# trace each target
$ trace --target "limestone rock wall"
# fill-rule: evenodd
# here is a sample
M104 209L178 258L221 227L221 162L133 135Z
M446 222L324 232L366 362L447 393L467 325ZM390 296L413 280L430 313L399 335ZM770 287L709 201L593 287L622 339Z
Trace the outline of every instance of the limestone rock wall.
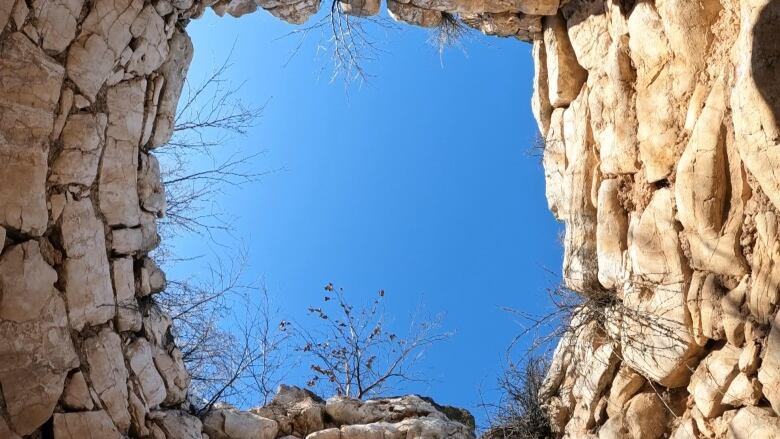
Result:
M780 202L780 126L778 122L780 96L780 2L763 0L568 0L542 21L542 34L532 40L536 72L532 107L546 146L543 159L549 208L566 227L562 273L565 286L584 297L582 307L574 312L570 332L559 344L543 390L558 435L571 438L611 438L780 437L780 264L780 244L777 233Z
M780 240L778 236L780 107L780 2L765 0L388 0L387 7L395 19L423 26L436 26L450 13L486 33L532 41L536 75L532 108L546 142L544 162L549 208L566 226L563 281L587 300L557 350L543 392L559 435L570 437L779 437L780 409ZM288 21L300 24L320 8L317 0L0 0L0 437L111 438L259 438L361 439L365 437L473 437L473 429L442 414L438 407L414 397L360 403L348 400L322 401L306 393L284 388L272 406L245 413L224 407L199 420L187 404L188 376L170 331L171 319L155 306L153 296L165 287L164 275L147 255L159 242L155 221L166 212L155 148L165 144L172 134L176 106L194 49L184 27L207 8L237 16L262 8ZM342 0L343 11L358 17L378 13L378 0Z

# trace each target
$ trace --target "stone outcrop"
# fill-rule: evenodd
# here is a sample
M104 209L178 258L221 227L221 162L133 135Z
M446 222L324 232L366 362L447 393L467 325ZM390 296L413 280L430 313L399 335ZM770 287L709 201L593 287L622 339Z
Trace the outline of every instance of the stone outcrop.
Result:
M572 0L561 5L557 13L544 18L545 32L534 39L535 80L532 107L545 143L544 164L549 208L566 225L563 269L565 286L578 292L585 302L572 321L573 334L562 338L541 393L558 436L573 438L601 438L780 437L778 305L780 301L778 226L779 191L775 174L778 131L780 44L772 38L780 27L780 6L768 0L627 1L609 0L586 1ZM607 346L618 352L617 366L608 361L589 362ZM600 342L582 342L583 327L600 335ZM582 391L583 376L594 382ZM594 402L606 412L593 411ZM589 314L601 318L587 323Z
M780 240L778 236L780 107L780 5L772 0L386 0L387 11L395 20L426 27L445 26L453 17L489 35L513 37L533 44L534 90L531 106L543 141L546 191L550 211L565 224L563 286L581 294L584 309L597 306L596 313L578 312L572 321L573 331L562 338L541 392L557 435L572 438L780 437ZM185 26L209 7L219 15L239 16L262 9L291 23L303 23L320 9L320 0L2 0L0 8L0 284L0 437L204 439L261 439L473 438L473 419L414 396L362 402L339 397L325 401L301 389L283 387L271 404L244 413L224 405L197 418L186 403L189 383L182 352L175 346L170 319L154 303L154 295L165 288L165 275L148 255L160 242L155 220L165 215L165 195L155 150L173 135L176 108L194 50ZM378 14L382 2L375 0L341 0L337 5L345 14L362 17Z

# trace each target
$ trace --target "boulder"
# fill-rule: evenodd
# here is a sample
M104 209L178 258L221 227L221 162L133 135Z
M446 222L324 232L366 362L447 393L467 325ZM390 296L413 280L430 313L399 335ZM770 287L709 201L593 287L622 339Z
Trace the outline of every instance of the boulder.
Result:
M35 18L35 25L42 42L43 49L51 52L58 53L66 49L75 37L77 26L77 20L80 16L84 0L36 0L32 2L32 11Z
M0 258L0 358L4 359L0 364L0 379L9 427L18 434L24 436L33 432L51 417L53 410L63 391L64 384L68 371L80 365L70 335L65 304L54 286L57 276L56 271L44 261L37 241L27 241L6 249Z
M169 55L158 71L165 79L159 97L154 127L148 147L153 148L158 147L168 142L173 132L177 105L180 97L184 82L193 54L193 45L188 35L184 32L177 31L169 41Z
M95 407L91 397L89 389L82 372L78 371L73 373L67 381L62 395L61 402L64 407L72 411L90 411Z
M276 439L279 427L276 421L262 417L253 413L247 412L242 412L232 409L212 409L203 419L203 431L208 434L210 439Z
M148 341L142 338L138 338L125 347L125 354L130 370L137 380L139 386L147 406L153 408L162 403L166 397L166 392L164 383L153 362L152 349Z
M724 347L709 354L699 365L694 373L688 386L688 391L692 395L696 405L704 418L708 419L721 415L726 409L723 404L724 395L732 382L739 373L738 365L740 350L730 345L725 345Z
M163 434L162 438L173 439L203 439L202 430L202 423L198 418L180 410L167 410L165 411L154 411L149 413L149 418L154 426Z
M780 438L780 419L772 413L770 409L755 407L747 407L739 410L730 422L728 429L728 439L754 439L758 438L767 439L776 439Z
M624 255L627 249L628 216L619 201L620 181L616 179L608 179L602 181L599 187L598 194L596 241L598 268L598 278L601 285L608 289L616 289L621 283L623 273Z
M767 338L763 354L763 359L758 374L758 378L763 387L763 392L765 396L769 401L776 414L780 414L780 313L776 313L770 332Z
M52 166L52 171L49 181L53 183L62 185L71 184L79 184L85 186L91 186L95 180L105 138L105 133L107 122L107 117L103 112L94 114L74 114L69 116L62 132L62 149L57 156Z
M545 16L542 21L547 64L549 97L551 105L556 108L568 106L579 94L581 89L587 78L587 71L580 66L568 35L565 22L562 16L558 15Z
M79 439L90 438L113 439L121 439L123 436L118 432L111 419L105 411L93 411L73 413L55 413L53 421L53 431L55 439Z
M46 181L50 134L52 130L64 74L63 68L29 40L24 34L18 32L9 35L0 42L0 88L0 128L0 160L4 164L0 169L0 221L0 226L36 236L42 235L46 229L48 218L46 199Z
M116 325L119 332L129 331L136 332L142 329L142 317L140 312L138 303L135 297L135 282L133 262L132 258L126 257L112 260L111 267L117 306L116 315Z
M122 434L126 433L130 425L130 415L128 409L128 392L127 383L128 375L121 346L121 341L119 336L109 328L103 328L99 333L84 340L83 345L89 371L89 381L102 402L103 406L113 422Z
M99 188L100 209L106 219L108 225L132 227L139 224L139 200L137 188L138 148L143 127L146 79L121 82L108 90L106 99L108 108L108 127L106 131L106 143L100 171Z
M71 327L77 331L87 326L99 325L113 318L116 310L107 257L105 250L104 226L94 213L92 202L88 199L74 200L69 198L61 215L61 228L62 243L66 258L64 264L64 279L65 291L68 301L68 312Z

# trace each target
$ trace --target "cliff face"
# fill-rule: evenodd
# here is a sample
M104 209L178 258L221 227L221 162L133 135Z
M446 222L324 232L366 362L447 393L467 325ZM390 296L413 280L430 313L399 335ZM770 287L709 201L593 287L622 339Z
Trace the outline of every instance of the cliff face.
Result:
M780 283L780 247L777 208L780 204L780 127L776 119L780 108L780 2L763 0L669 0L643 1L581 0L387 0L388 9L397 20L434 27L450 12L484 32L533 42L536 73L533 109L546 143L544 161L550 210L566 224L564 274L566 286L588 298L559 346L543 391L558 432L569 437L777 437L780 433L780 319L776 312ZM207 7L237 16L262 8L288 21L301 23L320 8L317 0L0 0L0 433L3 439L34 434L61 439L90 437L233 438L320 434L323 438L471 436L471 430L443 415L425 401L411 398L359 404L351 401L318 402L310 395L289 396L280 412L240 413L225 408L201 421L184 411L189 378L170 332L171 321L150 299L165 286L165 276L147 255L159 242L155 220L165 213L165 200L154 150L171 137L176 106L193 50L184 26ZM342 0L344 10L358 17L378 13L378 0Z
M780 204L778 97L780 82L780 3L771 1L665 0L630 2L572 0L561 6L557 15L543 18L543 35L533 41L536 72L533 111L546 142L544 162L549 208L566 226L563 274L565 285L585 297L583 307L574 314L571 333L560 342L544 391L558 431L569 437L762 437L780 437L780 317L776 317L780 282L777 208Z

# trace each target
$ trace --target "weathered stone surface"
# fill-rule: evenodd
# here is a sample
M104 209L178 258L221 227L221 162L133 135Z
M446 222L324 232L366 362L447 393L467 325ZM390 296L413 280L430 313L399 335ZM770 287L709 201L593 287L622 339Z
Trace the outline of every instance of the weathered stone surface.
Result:
M160 174L160 167L159 162L155 156L150 154L140 154L140 169L138 177L138 189L140 202L143 209L160 217L164 215L166 204L165 193Z
M74 411L91 411L94 407L94 402L93 402L86 382L83 374L81 371L77 371L69 377L65 385L64 391L61 400L61 402L65 408Z
M728 439L751 439L758 438L775 439L780 438L780 418L773 415L769 409L754 407L747 407L739 410L729 424Z
M654 193L652 200L641 216L633 215L629 229L629 250L634 272L641 280L631 290L625 293L625 304L631 311L622 316L621 327L621 337L625 362L644 375L668 387L679 387L685 385L690 374L689 364L700 349L692 338L685 306L685 290L688 270L680 247L674 222L674 203L669 189L660 189Z
M32 10L35 17L35 24L42 41L42 45L43 49L57 53L61 52L67 48L70 43L74 39L77 26L77 20L81 12L84 0L36 0L32 2Z
M303 24L312 16L316 14L319 10L320 4L320 0L257 0L257 4L275 16L291 24Z
M720 415L726 408L722 403L727 389L739 372L738 363L740 351L732 346L726 345L724 347L711 353L700 363L691 379L688 389L694 400L697 407L705 418L712 418Z
M554 108L565 107L576 98L587 78L587 72L580 66L566 30L566 25L561 15L554 15L543 18L544 45L546 49L549 95L549 100Z
M102 411L91 411L75 413L58 413L54 415L53 430L55 439L90 439L94 438L117 439L121 439L122 435L118 432L111 419L106 412Z
M143 8L143 0L97 0L92 6L91 10L81 25L81 30L75 42L69 47L66 65L68 76L78 87L82 94L92 101L95 97L110 75L121 55L133 37L130 27Z
M641 389L645 382L645 378L627 366L621 366L612 382L610 390L607 411L610 417L614 417L623 412L626 405L631 398Z
M190 378L185 367L181 351L174 347L169 353L158 346L155 346L153 352L155 365L164 381L166 392L165 405L172 405L183 402L186 397L186 392L189 386Z
M542 32L541 17L534 15L526 15L509 12L497 13L467 13L463 12L459 16L463 23L481 32L486 35L492 35L506 37L514 37L524 41L530 42L538 39Z
M753 251L752 266L753 278L751 287L747 295L747 305L753 317L760 323L766 324L771 321L773 308L778 303L780 296L780 249L778 244L777 217L773 211L757 214L754 219L757 233L756 244Z
M566 146L564 140L564 125L563 125L565 109L559 108L552 111L550 126L545 139L545 145L543 153L543 161L545 176L546 199L548 203L548 207L556 219L562 220L563 199L564 195L563 192L564 188L563 184L564 174L566 170Z
M133 75L147 75L155 71L166 59L169 51L165 29L165 23L152 5L146 5L133 22L130 28L130 32L134 39L133 52L126 66L127 72Z
M106 99L109 111L105 150L100 171L99 186L100 208L109 226L122 225L131 227L139 224L139 202L137 189L138 149L142 132L146 86L146 80L140 79L132 81L123 82L108 90Z
M89 370L89 380L94 390L102 402L103 406L120 433L126 433L130 425L130 415L128 409L128 394L127 383L128 375L121 346L121 341L119 336L109 328L103 328L99 333L84 340L83 345Z
M132 258L126 257L112 260L111 267L117 308L116 315L116 322L117 330L121 332L128 331L138 332L142 327L142 319L137 300L135 298L135 280L133 262Z
M439 11L421 8L408 3L404 3L393 0L387 0L387 9L389 14L394 20L417 26L426 27L434 27L439 25L442 20L442 13Z
M723 397L722 404L735 407L756 405L762 396L762 386L756 378L752 378L743 373L739 373L732 381L725 392Z
M544 40L540 38L533 42L534 77L533 84L533 92L531 104L532 111L538 127L542 140L546 137L550 126L553 109L549 97L549 91L546 49L544 44Z
M566 22L568 35L579 65L591 72L601 69L607 56L611 41L610 35L608 31L609 19L606 13L606 0L571 0L561 7L561 12Z
M53 184L80 184L86 186L91 186L96 177L102 150L107 122L107 116L103 113L95 114L76 114L69 116L62 132L62 148L52 166L52 172L50 180Z
M378 0L346 0L348 1L339 0L339 6L345 14L361 17L372 16L379 14L381 2Z
M64 282L68 305L68 312L71 326L79 331L86 325L99 325L113 318L115 314L115 303L110 277L108 260L105 250L105 242L103 225L95 215L91 201L87 199L80 200L68 200L61 216L61 228L62 242L66 257L64 265Z
M53 128L54 116L60 96L60 90L64 74L63 68L32 43L22 34L17 32L6 37L0 44L0 121L0 160L4 164L0 169L0 221L1 226L38 236L45 231L48 219L45 187L49 146L48 137Z
M165 399L166 395L165 387L162 378L154 366L152 354L152 348L148 341L142 338L135 340L125 348L125 354L132 373L136 378L148 407L155 407L162 403Z
M564 220L566 226L564 242L563 280L565 286L588 296L599 289L597 260L596 235L597 222L595 193L597 193L599 175L596 156L593 146L592 132L589 127L589 113L587 105L587 92L583 92L565 111L563 117L563 126L566 170L563 174L563 198L557 213L559 218Z
M676 96L672 87L673 83L684 89L684 79L676 76L677 72L671 66L673 55L659 15L652 3L642 2L636 4L628 20L630 56L637 70L636 91L636 109L638 125L637 138L641 160L645 168L647 181L652 182L662 180L668 176L676 160L676 146L678 130L675 107Z
M208 434L210 439L276 439L279 429L277 422L249 412L242 412L232 409L216 409L209 412L203 419L203 431Z
M67 372L79 364L69 333L65 304L54 287L58 275L42 258L38 243L34 241L27 241L5 250L0 258L0 356L0 382L11 428L19 435L30 434L45 422L51 415L63 389Z
M153 148L158 147L168 142L173 132L175 115L178 102L193 53L192 43L188 35L183 32L176 32L169 41L169 52L168 57L158 71L165 79L159 98L157 114L154 125L154 129L148 147Z
M763 387L763 393L770 402L776 414L780 414L780 313L777 313L774 320L764 348L763 359L758 374L758 378Z
M659 396L653 392L645 392L636 396L629 401L625 414L625 423L628 434L628 437L638 439L656 439L664 436L667 432L667 419L670 415L667 408Z
M163 438L188 439L203 439L202 432L202 423L198 418L179 410L168 410L166 411L159 411L151 412L149 416L154 424L160 429L160 432L164 434Z
M590 86L589 103L593 135L599 147L601 171L606 174L619 174L634 173L639 170L636 134L637 130L634 83L636 76L629 54L628 37L624 35L613 41L605 58L600 62L605 64L603 74L594 74L589 78Z
M144 248L143 243L143 234L141 228L123 228L112 230L112 236L111 247L114 253L121 255L129 255L137 253Z
M598 259L598 279L602 286L609 289L615 289L621 281L623 271L624 255L627 249L627 237L628 221L627 214L619 202L618 195L620 188L620 182L615 179L602 180L598 193L596 243Z
M279 433L303 438L326 428L325 413L325 402L316 395L308 390L292 386L280 385L272 401L264 407L252 410L252 412L266 418L275 420L279 426Z

